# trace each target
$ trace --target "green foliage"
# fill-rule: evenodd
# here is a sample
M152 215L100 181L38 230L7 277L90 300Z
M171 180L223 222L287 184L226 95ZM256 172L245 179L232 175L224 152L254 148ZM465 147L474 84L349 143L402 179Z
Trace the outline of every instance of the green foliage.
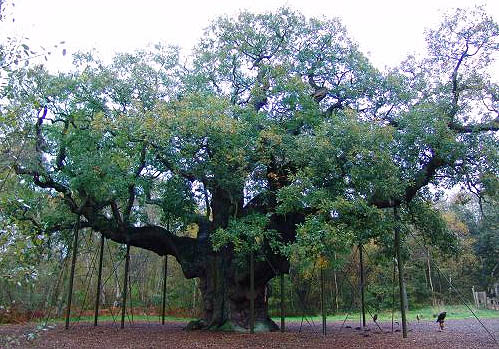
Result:
M299 255L299 260L311 259L313 261L319 258L325 258L332 261L334 254L343 252L348 250L351 245L362 243L376 237L385 232L390 227L390 223L385 221L383 212L361 200L355 201L349 201L342 198L335 200L323 201L323 205L318 214L307 217L304 223L299 226L297 231L296 242L287 246L285 250L288 256L295 254Z
M213 248L216 251L220 250L223 246L231 245L236 253L240 255L247 255L251 251L255 252L261 249L264 243L269 243L275 246L277 242L276 239L277 236L275 231L267 228L269 224L269 217L265 215L255 213L239 219L231 219L227 228L219 228L211 237Z
M482 289L486 289L497 281L499 276L498 264L499 256L499 235L497 230L499 217L496 207L497 205L497 197L492 197L486 196L477 201L477 198L461 192L448 206L449 211L454 212L457 218L463 222L467 228L472 241L471 247L475 256L480 262L475 265L478 281Z
M436 247L442 252L455 255L458 251L458 236L448 227L448 223L445 220L442 212L432 205L430 203L417 200L414 200L408 208L409 221L411 225L407 229L414 229L421 234L422 238L426 245Z

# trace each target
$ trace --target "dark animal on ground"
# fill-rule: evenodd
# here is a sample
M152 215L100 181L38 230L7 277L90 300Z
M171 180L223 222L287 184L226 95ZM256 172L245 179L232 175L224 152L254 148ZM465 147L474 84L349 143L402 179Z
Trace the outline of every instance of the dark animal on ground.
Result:
M446 316L446 312L441 312L438 316L437 320L435 321L439 323L440 330L443 330L444 328L444 324Z

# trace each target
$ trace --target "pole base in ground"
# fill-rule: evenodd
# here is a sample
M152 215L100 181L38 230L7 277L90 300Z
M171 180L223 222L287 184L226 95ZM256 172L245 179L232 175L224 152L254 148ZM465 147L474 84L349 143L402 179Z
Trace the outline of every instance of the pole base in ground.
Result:
M131 245L127 244L127 247L125 259L124 284L122 298L122 309L121 324L119 328L124 329L125 318L126 308L127 293L128 283L129 259L130 261L130 246Z

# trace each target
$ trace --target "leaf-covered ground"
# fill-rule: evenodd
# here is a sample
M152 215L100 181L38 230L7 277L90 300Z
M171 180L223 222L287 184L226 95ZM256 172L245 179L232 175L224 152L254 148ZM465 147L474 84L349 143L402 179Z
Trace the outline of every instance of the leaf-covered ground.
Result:
M287 331L283 333L277 332L273 333L247 334L203 332L187 332L182 330L186 323L169 323L165 326L145 322L128 324L124 330L120 330L118 325L111 322L102 324L95 328L89 323L74 324L67 332L61 323L54 328L45 330L27 325L0 325L0 347L33 348L206 348L385 348L499 348L499 346L481 326L476 320L448 320L446 329L442 332L438 331L437 324L428 321L411 323L408 339L403 339L400 330L391 334L391 323L380 323L383 332L371 322L368 331L357 330L358 323L348 323L343 326L341 322L328 323L327 332L325 338L321 333L320 323L316 322L314 326L305 322L300 332L300 322L287 323ZM499 319L484 319L482 323L499 339ZM28 341L27 336L31 337Z

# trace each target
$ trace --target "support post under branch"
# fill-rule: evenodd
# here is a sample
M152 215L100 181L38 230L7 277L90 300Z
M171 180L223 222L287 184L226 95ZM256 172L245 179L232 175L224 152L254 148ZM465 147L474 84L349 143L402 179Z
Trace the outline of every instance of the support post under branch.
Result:
M75 267L76 263L78 243L78 239L80 224L80 218L78 215L78 219L75 225L74 234L73 246L72 251L72 260L69 281L68 294L67 305L67 309L65 323L65 330L69 329L70 313L71 311L72 297L74 281Z
M100 301L101 286L102 274L103 261L104 245L105 239L103 235L101 233L100 246L99 262L98 271L97 285L96 296L95 307L94 322L94 326L97 326L98 320L99 309Z
M120 328L123 329L124 327L125 320L126 306L127 295L128 281L129 263L130 257L130 244L127 243L126 255L125 260L124 280L124 284L122 294L122 309L121 320L121 324Z
M405 286L403 276L404 273L402 260L401 255L400 232L400 221L399 208L397 204L394 208L395 233L394 240L398 270L399 289L400 299L401 323L402 321L403 338L407 338L407 324L406 311L407 307L406 300L407 302Z
M325 295L325 287L324 270L322 266L320 269L320 280L321 300L321 304L322 324L322 332L325 337L326 334L326 316Z
M283 332L285 331L285 302L284 283L285 279L284 278L284 273L280 273L280 298L281 326L280 330Z
M366 322L365 301L365 284L364 273L363 252L363 248L362 244L359 244L358 249L359 247L359 253L360 275L360 281L361 299L361 303L362 323L362 327L366 327Z
M167 282L168 262L168 257L169 256L165 255L164 259L164 267L163 284L163 288L162 307L162 325L166 324L165 323L166 303L166 290Z
M255 252L251 251L250 256L250 333L252 334L254 333L255 317L255 295L254 274L254 253Z

